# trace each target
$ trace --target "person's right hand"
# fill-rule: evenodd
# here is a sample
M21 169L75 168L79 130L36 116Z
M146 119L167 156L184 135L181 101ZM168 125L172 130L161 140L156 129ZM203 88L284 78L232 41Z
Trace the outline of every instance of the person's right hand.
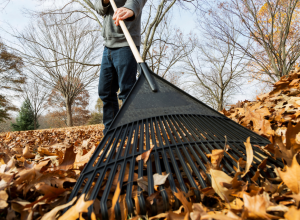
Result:
M115 22L113 22L117 25L115 26L119 26L119 22L120 20L124 20L130 17L134 16L134 12L131 10L127 8L123 7L120 8L118 8L115 12L113 16L113 20L115 20Z

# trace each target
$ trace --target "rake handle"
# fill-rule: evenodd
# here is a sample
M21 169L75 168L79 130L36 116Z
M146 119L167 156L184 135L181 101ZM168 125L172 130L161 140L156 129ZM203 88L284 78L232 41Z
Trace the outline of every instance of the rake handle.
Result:
M122 30L128 43L135 58L137 62L138 63L142 63L144 62L141 56L140 55L139 51L138 51L136 46L126 26L123 20L120 20L119 22ZM117 10L117 7L114 1L115 0L110 0L110 2L113 8L114 12Z
M151 75L151 71L147 65L143 60L130 34L123 20L120 20L119 23L127 41L136 60L141 69L153 92L157 92L158 90L155 83L153 78ZM114 12L116 12L117 8L116 4L115 4L114 0L110 0L110 2L113 8Z

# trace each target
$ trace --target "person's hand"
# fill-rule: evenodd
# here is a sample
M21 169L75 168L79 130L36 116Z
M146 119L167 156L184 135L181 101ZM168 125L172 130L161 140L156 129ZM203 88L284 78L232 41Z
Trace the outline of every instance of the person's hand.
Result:
M120 20L124 20L130 17L134 16L134 12L132 10L122 7L123 8L118 8L115 12L113 16L113 20L115 20L115 22L113 22L117 25L115 26L119 26L119 22Z

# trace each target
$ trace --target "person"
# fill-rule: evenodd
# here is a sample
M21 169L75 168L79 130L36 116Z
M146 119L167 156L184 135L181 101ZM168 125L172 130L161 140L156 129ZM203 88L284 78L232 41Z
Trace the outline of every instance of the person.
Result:
M105 126L104 133L105 135L107 132L109 127L119 110L118 98L124 102L136 81L137 63L119 24L119 20L124 20L126 26L135 44L139 50L141 43L141 22L142 10L147 0L115 0L118 9L115 13L109 1L110 0L96 0L95 5L95 9L97 13L104 17L103 24L102 35L104 39L104 49L102 59L99 81L98 94L103 103L103 122ZM119 90L119 95L116 94Z

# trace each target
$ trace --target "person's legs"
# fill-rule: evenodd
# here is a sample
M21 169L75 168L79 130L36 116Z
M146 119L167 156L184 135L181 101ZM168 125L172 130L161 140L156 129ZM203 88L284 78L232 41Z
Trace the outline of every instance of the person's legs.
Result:
M113 66L112 59L111 49L110 49L106 47L104 49L101 66L99 81L98 92L99 96L103 102L103 124L105 125L104 134L105 135L112 121L116 115L119 109L118 101L117 96L117 91L119 90L118 81L118 76L115 67Z
M112 58L114 66L118 75L118 82L120 90L119 96L120 97L118 98L124 102L136 81L137 67L137 63L129 46L125 47L113 49L112 50Z

